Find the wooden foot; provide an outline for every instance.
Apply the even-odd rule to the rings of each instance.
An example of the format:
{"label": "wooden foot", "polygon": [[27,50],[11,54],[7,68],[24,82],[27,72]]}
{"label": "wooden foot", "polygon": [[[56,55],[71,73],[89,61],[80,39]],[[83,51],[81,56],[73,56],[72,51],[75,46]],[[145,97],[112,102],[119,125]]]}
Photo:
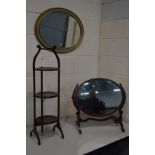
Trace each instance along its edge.
{"label": "wooden foot", "polygon": [[80,127],[80,113],[78,112],[76,112],[77,117],[76,126],[77,124],[79,134],[82,134],[82,131]]}
{"label": "wooden foot", "polygon": [[34,127],[30,133],[30,136],[32,136],[33,132],[36,137],[38,142],[38,145],[42,144],[40,142],[40,140],[39,135],[38,135],[36,127]]}
{"label": "wooden foot", "polygon": [[126,132],[125,131],[122,121],[122,117],[123,111],[121,110],[119,110],[119,113],[120,115],[118,119],[118,123],[120,124],[122,132]]}
{"label": "wooden foot", "polygon": [[126,132],[125,131],[122,121],[119,121],[119,123],[121,127],[122,132]]}
{"label": "wooden foot", "polygon": [[55,126],[54,124],[53,131],[55,131],[56,126],[59,130],[61,134],[62,139],[64,139],[64,135],[62,129],[60,125],[60,123],[57,123]]}

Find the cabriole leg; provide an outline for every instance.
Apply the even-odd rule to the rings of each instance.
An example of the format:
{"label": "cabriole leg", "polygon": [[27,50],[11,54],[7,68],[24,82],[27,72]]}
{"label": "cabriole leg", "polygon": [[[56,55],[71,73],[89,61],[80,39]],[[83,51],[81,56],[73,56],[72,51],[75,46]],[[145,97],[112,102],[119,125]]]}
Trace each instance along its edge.
{"label": "cabriole leg", "polygon": [[31,137],[34,132],[35,137],[36,136],[38,143],[39,146],[41,144],[40,141],[39,135],[38,135],[36,127],[35,127],[31,130],[30,135]]}
{"label": "cabriole leg", "polygon": [[59,121],[57,124],[53,126],[53,131],[55,131],[56,126],[59,130],[61,134],[62,139],[64,139],[64,135],[61,127]]}
{"label": "cabriole leg", "polygon": [[77,119],[76,123],[78,128],[79,134],[82,134],[82,131],[80,127],[80,114],[81,113],[77,112],[76,111]]}
{"label": "cabriole leg", "polygon": [[118,123],[120,124],[122,132],[125,132],[124,125],[123,127],[122,117],[123,111],[121,110],[119,110],[119,114]]}

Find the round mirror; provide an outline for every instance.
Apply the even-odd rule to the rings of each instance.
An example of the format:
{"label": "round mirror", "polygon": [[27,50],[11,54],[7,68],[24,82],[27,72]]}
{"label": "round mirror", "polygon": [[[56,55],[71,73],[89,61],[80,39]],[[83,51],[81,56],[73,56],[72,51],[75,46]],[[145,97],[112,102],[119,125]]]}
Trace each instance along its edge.
{"label": "round mirror", "polygon": [[49,9],[40,14],[35,24],[35,34],[38,41],[46,48],[51,48],[55,45],[57,46],[56,51],[57,52],[68,52],[73,50],[78,47],[82,40],[84,33],[84,31],[82,23],[78,16],[71,11],[63,8],[53,8]]}
{"label": "round mirror", "polygon": [[85,113],[96,116],[100,116],[107,115],[114,112],[118,109],[122,102],[122,91],[120,86],[114,82],[112,81],[107,79],[97,78],[98,79],[93,79],[86,81],[80,85],[77,89],[75,93],[76,105],[77,107]]}

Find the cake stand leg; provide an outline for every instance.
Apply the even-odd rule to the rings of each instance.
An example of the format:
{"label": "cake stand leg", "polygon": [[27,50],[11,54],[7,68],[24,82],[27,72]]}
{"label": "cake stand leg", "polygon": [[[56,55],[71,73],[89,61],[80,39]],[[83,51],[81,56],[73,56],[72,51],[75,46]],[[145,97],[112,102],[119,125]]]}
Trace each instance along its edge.
{"label": "cake stand leg", "polygon": [[61,134],[62,139],[64,139],[64,135],[61,127],[59,121],[55,126],[54,124],[53,131],[55,131],[56,126],[59,130]]}
{"label": "cake stand leg", "polygon": [[31,130],[30,135],[31,137],[33,132],[34,133],[37,139],[38,143],[39,146],[41,144],[40,141],[39,135],[38,135],[36,127],[35,127]]}

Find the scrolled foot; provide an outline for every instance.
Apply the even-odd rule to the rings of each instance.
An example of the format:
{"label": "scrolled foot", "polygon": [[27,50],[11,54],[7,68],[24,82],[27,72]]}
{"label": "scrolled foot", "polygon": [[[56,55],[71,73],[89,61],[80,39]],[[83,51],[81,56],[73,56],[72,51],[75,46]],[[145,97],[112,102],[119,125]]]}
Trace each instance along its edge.
{"label": "scrolled foot", "polygon": [[58,125],[58,128],[61,134],[62,139],[64,139],[64,135],[60,125]]}
{"label": "scrolled foot", "polygon": [[79,131],[78,129],[80,136],[82,133],[82,132],[80,128]]}
{"label": "scrolled foot", "polygon": [[54,124],[53,131],[55,131],[56,126],[59,130],[61,134],[62,139],[64,139],[64,135],[61,127],[59,123],[58,122],[55,126]]}
{"label": "scrolled foot", "polygon": [[119,123],[121,127],[122,132],[125,132],[125,130],[122,122],[119,122]]}
{"label": "scrolled foot", "polygon": [[55,131],[56,125],[53,126],[53,131]]}
{"label": "scrolled foot", "polygon": [[31,138],[32,136],[33,130],[31,130],[30,135]]}
{"label": "scrolled foot", "polygon": [[32,136],[33,132],[36,137],[38,142],[38,146],[39,145],[41,144],[39,136],[37,132],[37,129],[34,127],[30,133],[30,136]]}
{"label": "scrolled foot", "polygon": [[38,145],[42,144],[40,143],[40,139],[38,139]]}
{"label": "scrolled foot", "polygon": [[77,126],[79,134],[81,135],[82,134],[82,130],[80,128],[80,122],[79,121],[75,121],[75,125]]}

